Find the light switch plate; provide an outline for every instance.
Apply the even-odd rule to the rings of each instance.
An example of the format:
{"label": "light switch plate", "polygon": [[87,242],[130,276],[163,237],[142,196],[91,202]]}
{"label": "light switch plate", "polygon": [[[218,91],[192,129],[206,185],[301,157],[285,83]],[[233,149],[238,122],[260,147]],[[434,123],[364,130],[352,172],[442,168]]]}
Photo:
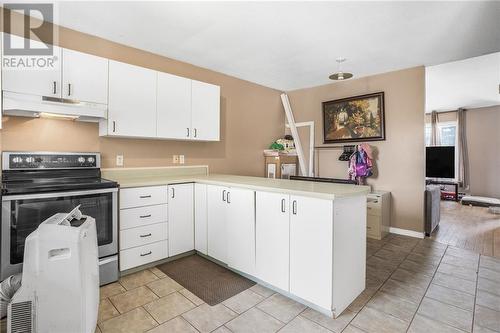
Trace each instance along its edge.
{"label": "light switch plate", "polygon": [[179,155],[179,162],[180,164],[184,164],[185,162],[185,156],[183,155]]}
{"label": "light switch plate", "polygon": [[172,158],[172,162],[175,164],[179,163],[179,155],[173,155]]}
{"label": "light switch plate", "polygon": [[123,166],[124,160],[124,159],[123,155],[116,155],[116,166]]}

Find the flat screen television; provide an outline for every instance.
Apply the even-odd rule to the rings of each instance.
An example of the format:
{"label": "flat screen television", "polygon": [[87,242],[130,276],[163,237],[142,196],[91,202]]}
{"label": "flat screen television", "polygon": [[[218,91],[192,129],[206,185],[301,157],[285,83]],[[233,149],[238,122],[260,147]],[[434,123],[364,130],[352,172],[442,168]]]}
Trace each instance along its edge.
{"label": "flat screen television", "polygon": [[431,147],[426,147],[426,177],[431,178],[444,178],[455,179],[455,146],[433,146]]}

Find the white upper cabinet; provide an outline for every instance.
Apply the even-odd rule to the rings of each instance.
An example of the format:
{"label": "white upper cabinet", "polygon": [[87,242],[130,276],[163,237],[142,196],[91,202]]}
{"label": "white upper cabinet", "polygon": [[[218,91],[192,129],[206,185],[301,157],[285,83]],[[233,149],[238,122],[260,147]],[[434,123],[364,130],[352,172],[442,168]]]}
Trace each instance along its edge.
{"label": "white upper cabinet", "polygon": [[109,84],[107,134],[113,136],[138,137],[156,137],[156,88],[157,72],[152,70],[115,61],[109,61]]}
{"label": "white upper cabinet", "polygon": [[194,80],[192,80],[192,88],[191,92],[192,96],[192,138],[196,140],[209,141],[220,141],[220,86],[215,85]]}
{"label": "white upper cabinet", "polygon": [[103,58],[63,48],[62,53],[63,57],[62,70],[62,97],[65,98],[88,102],[107,104],[108,100],[108,59]]}
{"label": "white upper cabinet", "polygon": [[[99,135],[106,136],[151,138],[185,140],[220,141],[220,90],[219,86],[123,63],[76,51],[53,46],[53,68],[41,70],[20,69],[16,70],[2,69],[2,86],[4,106],[3,111],[13,115],[37,114],[41,112],[47,112],[68,115],[75,115],[87,120],[99,121]],[[13,47],[24,45],[26,39],[9,34]],[[38,48],[47,47],[44,43],[30,40],[31,45]],[[74,100],[82,103],[69,103],[65,100]]]}
{"label": "white upper cabinet", "polygon": [[191,127],[191,80],[189,79],[161,72],[158,72],[157,93],[157,134],[159,138],[184,139],[190,139],[192,134]]}
{"label": "white upper cabinet", "polygon": [[[54,46],[53,49],[54,60],[53,65],[53,69],[35,70],[24,69],[10,70],[6,69],[2,70],[2,88],[4,91],[41,96],[56,97],[61,97],[61,48]],[[10,35],[11,39],[11,45],[15,47],[15,45],[23,45],[20,43],[24,43],[25,39],[21,37],[13,35]],[[42,48],[45,44],[35,41],[29,40],[33,47]]]}

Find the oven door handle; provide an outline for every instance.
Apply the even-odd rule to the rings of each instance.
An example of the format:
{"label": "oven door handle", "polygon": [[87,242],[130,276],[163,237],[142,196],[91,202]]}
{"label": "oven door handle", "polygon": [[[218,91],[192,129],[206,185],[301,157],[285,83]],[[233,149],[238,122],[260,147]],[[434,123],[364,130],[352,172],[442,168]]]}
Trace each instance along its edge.
{"label": "oven door handle", "polygon": [[118,192],[118,188],[106,188],[102,189],[79,191],[58,192],[40,193],[20,195],[8,195],[2,196],[2,201],[26,200],[33,199],[37,199],[54,198],[61,197],[80,196],[96,194],[111,193]]}

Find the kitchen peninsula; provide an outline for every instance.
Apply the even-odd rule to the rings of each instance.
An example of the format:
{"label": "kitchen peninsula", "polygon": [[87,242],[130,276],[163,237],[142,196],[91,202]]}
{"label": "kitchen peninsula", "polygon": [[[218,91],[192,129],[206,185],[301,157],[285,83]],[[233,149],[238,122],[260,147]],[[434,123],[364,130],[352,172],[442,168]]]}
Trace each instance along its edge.
{"label": "kitchen peninsula", "polygon": [[366,223],[366,196],[369,191],[368,187],[342,184],[334,184],[229,175],[208,174],[207,166],[184,167],[103,169],[103,177],[117,181],[120,185],[120,270],[125,271],[195,250],[199,253],[245,276],[333,317],[337,316],[365,289]]}

